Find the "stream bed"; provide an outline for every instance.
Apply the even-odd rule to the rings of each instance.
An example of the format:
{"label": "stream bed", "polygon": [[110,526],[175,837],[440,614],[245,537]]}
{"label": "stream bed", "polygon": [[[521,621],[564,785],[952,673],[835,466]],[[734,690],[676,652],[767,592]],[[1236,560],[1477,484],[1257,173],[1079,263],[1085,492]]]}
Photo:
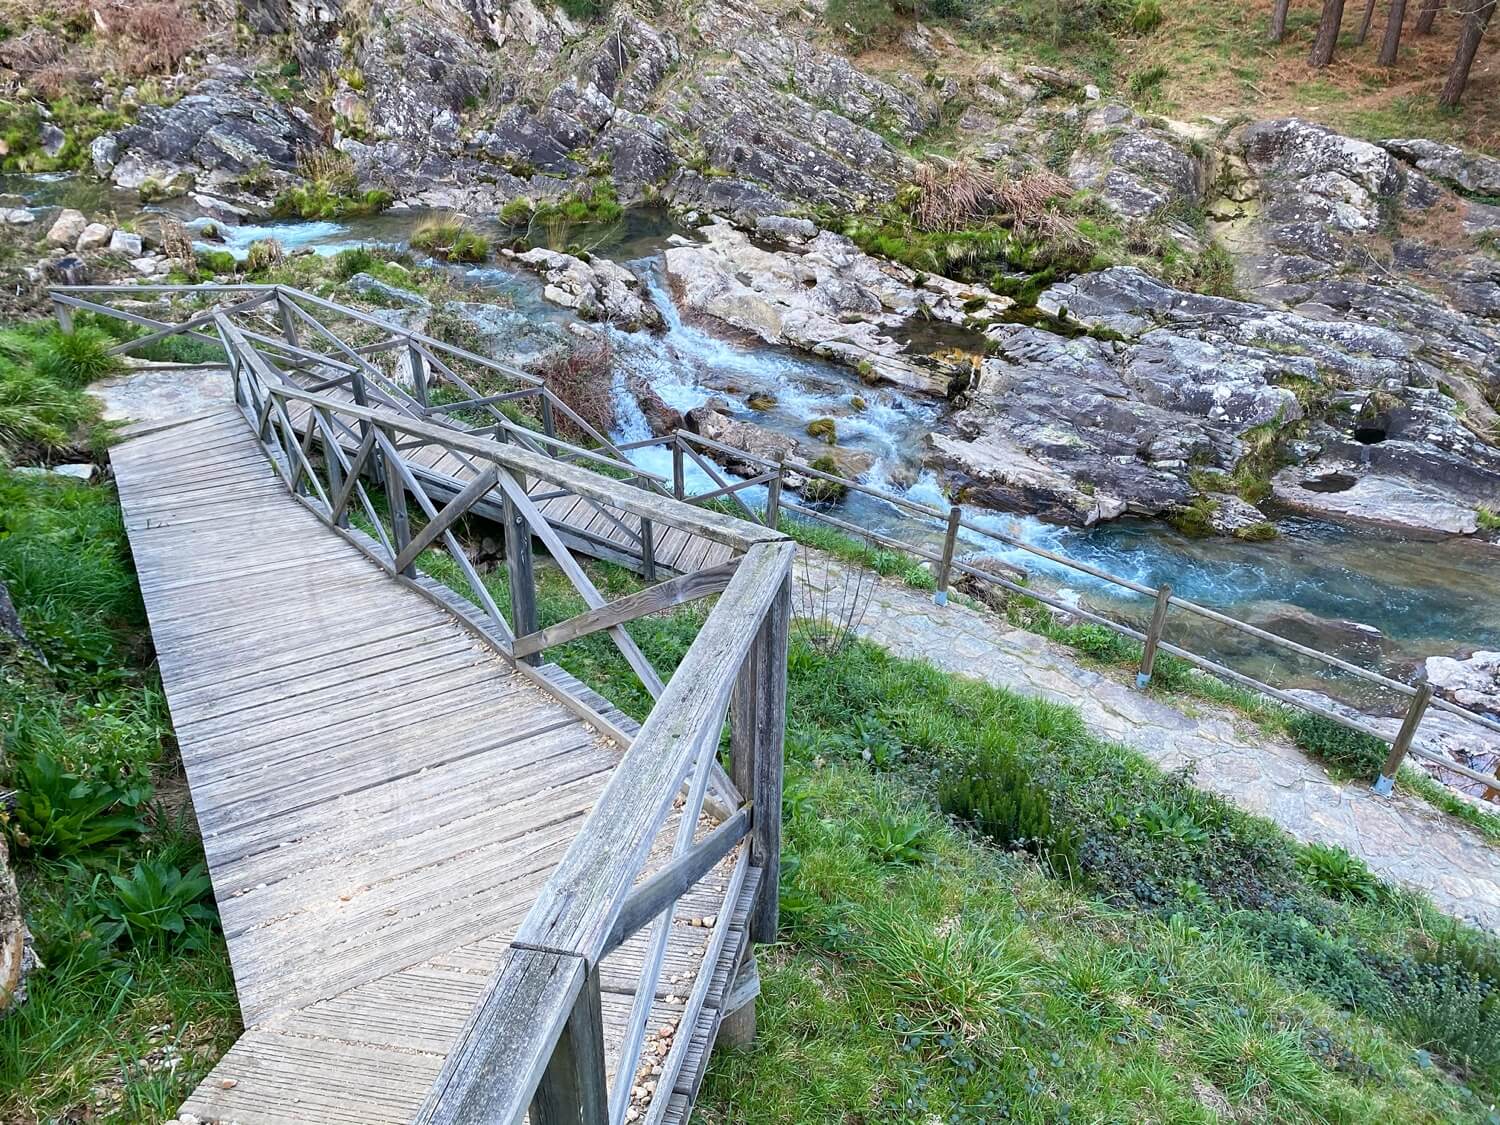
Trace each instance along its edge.
{"label": "stream bed", "polygon": [[[1061,527],[1029,517],[975,510],[970,518],[1026,541],[1149,586],[1168,581],[1179,595],[1371,668],[1409,678],[1423,658],[1500,647],[1500,550],[1483,542],[1459,539],[1426,540],[1271,511],[1281,535],[1269,542],[1189,538],[1158,521],[1122,520],[1089,528]],[[607,329],[615,346],[617,439],[634,440],[651,436],[634,398],[625,389],[626,374],[641,376],[669,405],[684,411],[717,397],[731,404],[734,416],[796,435],[807,445],[806,422],[823,416],[836,419],[839,444],[873,456],[866,483],[939,508],[947,503],[937,479],[921,465],[926,435],[942,420],[945,404],[892,387],[868,387],[847,367],[684,320],[663,277],[661,253],[671,235],[687,234],[663,212],[643,208],[586,241],[588,252],[617,260],[637,272],[664,316],[666,329],[657,334]],[[1381,711],[1394,703],[1356,690],[1350,677],[1275,651],[1243,634],[1181,615],[1169,627],[1170,639],[1280,686],[1313,688]],[[278,222],[222,228],[224,247],[241,256],[255,239],[275,237],[289,253],[306,247],[321,255],[372,242],[403,248],[422,212],[395,210],[376,217],[336,222]],[[964,550],[985,553],[1028,570],[1036,583],[1138,624],[1151,612],[1148,600],[968,532]],[[489,301],[561,326],[574,314],[542,300],[538,277],[499,258],[478,269],[433,264],[462,276],[476,302]],[[0,188],[39,210],[39,228],[61,204],[126,213],[131,201],[93,186],[52,177],[4,177]],[[939,543],[942,528],[919,522],[880,500],[853,494],[832,510],[840,518],[913,543]],[[662,449],[637,451],[643,467],[670,475],[669,455]],[[771,408],[752,412],[744,403],[751,391],[775,397]],[[914,325],[912,346],[952,345],[951,338],[928,337]]]}

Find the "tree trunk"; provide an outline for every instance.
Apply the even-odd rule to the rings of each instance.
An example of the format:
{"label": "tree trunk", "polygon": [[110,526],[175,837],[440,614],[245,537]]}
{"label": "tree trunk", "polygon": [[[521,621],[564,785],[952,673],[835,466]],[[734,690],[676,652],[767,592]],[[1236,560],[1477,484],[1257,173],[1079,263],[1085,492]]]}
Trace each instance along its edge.
{"label": "tree trunk", "polygon": [[1275,0],[1274,4],[1269,37],[1271,42],[1279,43],[1284,39],[1289,9],[1290,0]]}
{"label": "tree trunk", "polygon": [[1403,24],[1408,0],[1391,0],[1388,22],[1386,27],[1379,57],[1380,65],[1390,66],[1394,65],[1398,57]]}
{"label": "tree trunk", "polygon": [[25,1001],[25,977],[40,964],[34,952],[22,912],[16,882],[9,864],[9,857],[4,838],[0,835],[0,1017]]}
{"label": "tree trunk", "polygon": [[1418,34],[1425,35],[1431,34],[1436,16],[1442,6],[1443,0],[1424,0],[1416,25],[1415,29]]}
{"label": "tree trunk", "polygon": [[1341,26],[1344,8],[1344,0],[1325,0],[1316,39],[1309,61],[1311,66],[1318,68],[1327,66],[1333,58]]}
{"label": "tree trunk", "polygon": [[1447,81],[1440,97],[1440,104],[1449,107],[1455,107],[1460,104],[1468,83],[1471,68],[1484,34],[1497,6],[1497,0],[1467,0],[1476,5],[1468,14],[1462,28],[1453,64]]}
{"label": "tree trunk", "polygon": [[1367,39],[1372,24],[1375,7],[1375,0],[1366,0],[1361,19],[1356,39],[1356,45],[1363,46]]}

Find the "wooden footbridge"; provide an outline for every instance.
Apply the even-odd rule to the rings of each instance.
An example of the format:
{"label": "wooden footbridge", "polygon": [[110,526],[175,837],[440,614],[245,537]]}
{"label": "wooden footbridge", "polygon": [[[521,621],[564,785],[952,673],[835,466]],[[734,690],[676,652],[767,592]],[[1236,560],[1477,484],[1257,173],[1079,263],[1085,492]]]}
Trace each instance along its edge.
{"label": "wooden footbridge", "polygon": [[[553,430],[562,402],[534,382],[516,394],[472,387],[458,365],[480,359],[415,334],[400,336],[400,368],[378,362],[394,352],[328,328],[317,298],[280,288],[131,290],[128,306],[79,289],[54,294],[61,307],[120,317],[149,329],[134,345],[175,334],[211,340],[224,350],[227,389],[222,407],[138,433],[111,452],[127,526],[230,952],[246,1030],[182,1108],[204,1120],[260,1123],[604,1123],[685,1121],[721,1026],[744,1038],[757,988],[751,943],[775,937],[791,543],[773,531],[674,500],[575,417],[568,419],[600,448],[565,443]],[[543,656],[550,647],[605,631],[656,702],[639,726]],[[656,670],[622,626],[641,616],[714,595],[699,634],[674,672]],[[533,543],[540,544],[590,608],[543,629],[533,575]],[[460,520],[489,516],[503,527],[505,583],[487,584],[456,536]],[[659,582],[608,602],[574,553],[628,558]],[[529,394],[547,406],[539,434],[495,409]],[[430,549],[446,549],[459,590],[424,575],[417,561]],[[463,409],[442,410],[436,387],[463,387]],[[197,301],[176,323],[148,301]]]}

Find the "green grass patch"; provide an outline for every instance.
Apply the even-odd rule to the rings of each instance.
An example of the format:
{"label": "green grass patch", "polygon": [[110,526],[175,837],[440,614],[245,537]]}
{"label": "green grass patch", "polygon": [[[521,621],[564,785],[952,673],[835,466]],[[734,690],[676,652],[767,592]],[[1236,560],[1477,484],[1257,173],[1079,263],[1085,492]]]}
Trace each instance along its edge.
{"label": "green grass patch", "polygon": [[129,1123],[167,1118],[238,1033],[233,981],[212,908],[190,807],[176,797],[174,749],[113,489],[62,480],[19,476],[0,470],[0,580],[6,583],[30,640],[46,655],[47,664],[6,636],[0,637],[0,727],[4,736],[3,784],[22,791],[17,811],[5,824],[25,912],[44,966],[28,979],[29,1000],[0,1022],[0,1119]]}

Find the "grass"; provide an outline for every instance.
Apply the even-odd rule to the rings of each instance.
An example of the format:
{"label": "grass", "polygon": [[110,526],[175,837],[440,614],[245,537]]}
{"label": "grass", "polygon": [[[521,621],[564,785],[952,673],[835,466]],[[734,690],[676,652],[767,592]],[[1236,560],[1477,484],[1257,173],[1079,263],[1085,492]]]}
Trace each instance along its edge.
{"label": "grass", "polygon": [[[47,667],[7,638],[0,640],[0,722],[4,730],[6,783],[28,778],[20,811],[6,823],[25,912],[44,966],[28,979],[29,1000],[0,1022],[0,1120],[73,1120],[124,1123],[166,1119],[237,1033],[237,1009],[226,955],[200,884],[153,884],[152,876],[187,876],[202,859],[189,807],[180,798],[174,749],[113,489],[0,472],[0,575],[16,603],[29,638],[47,656]],[[43,754],[56,760],[67,782],[52,791],[56,806],[39,816],[35,764]],[[187,919],[179,936],[151,928],[156,907]],[[88,816],[66,815],[86,804]]]}
{"label": "grass", "polygon": [[71,335],[63,334],[52,322],[36,322],[0,331],[0,467],[37,459],[51,460],[71,454],[80,441],[87,445],[86,431],[97,418],[97,406],[82,391],[90,382],[116,371],[119,362],[107,352],[113,341],[99,330],[84,325]]}
{"label": "grass", "polygon": [[449,215],[424,220],[412,233],[410,241],[413,248],[426,251],[436,257],[448,261],[475,263],[484,261],[489,255],[489,242],[484,236],[467,227],[459,217]]}
{"label": "grass", "polygon": [[[784,939],[763,961],[762,1037],[750,1052],[715,1057],[700,1121],[941,1120],[1212,1120],[1211,1109],[1255,1120],[1480,1120],[1500,1081],[1500,992],[1500,945],[1440,917],[1420,899],[1382,884],[1353,856],[1296,845],[1272,825],[1161,771],[1131,750],[1092,738],[1075,711],[941,673],[860,642],[828,655],[796,637],[789,658]],[[1064,864],[993,846],[938,806],[942,777],[978,767],[998,753],[1021,765],[1047,808],[1053,839],[1066,832],[1077,860]],[[547,654],[638,718],[651,703],[606,637],[595,635]],[[704,617],[698,606],[632,622],[630,632],[661,671],[677,665]],[[539,605],[544,626],[581,611],[583,602],[553,567],[539,569]],[[634,575],[606,565],[590,568],[610,598],[640,588]],[[462,591],[452,562],[431,551],[419,565]],[[485,578],[499,605],[509,598],[502,569]]]}

